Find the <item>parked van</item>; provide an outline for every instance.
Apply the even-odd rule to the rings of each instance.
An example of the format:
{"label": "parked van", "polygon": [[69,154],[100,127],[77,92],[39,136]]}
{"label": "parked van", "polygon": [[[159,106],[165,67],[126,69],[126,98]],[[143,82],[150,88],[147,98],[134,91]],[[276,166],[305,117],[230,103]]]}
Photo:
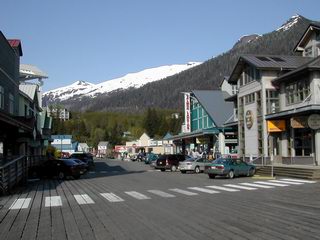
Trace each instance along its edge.
{"label": "parked van", "polygon": [[162,171],[168,170],[175,171],[178,169],[179,163],[180,162],[185,160],[187,156],[180,154],[166,154],[164,155],[160,155],[158,159],[156,164],[155,169],[159,169]]}

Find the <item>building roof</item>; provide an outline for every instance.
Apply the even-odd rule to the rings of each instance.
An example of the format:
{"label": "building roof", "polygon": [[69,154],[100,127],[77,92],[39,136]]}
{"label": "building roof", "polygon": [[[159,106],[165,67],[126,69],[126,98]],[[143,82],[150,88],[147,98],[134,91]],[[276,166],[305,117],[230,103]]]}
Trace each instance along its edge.
{"label": "building roof", "polygon": [[299,41],[297,43],[293,50],[294,51],[300,51],[304,50],[302,49],[304,45],[305,45],[307,40],[309,37],[311,32],[315,29],[319,30],[320,32],[320,23],[318,22],[312,22],[307,28],[304,33],[301,37]]}
{"label": "building roof", "polygon": [[289,72],[277,78],[272,81],[274,83],[278,83],[288,79],[289,78],[291,78],[296,75],[299,74],[303,73],[307,71],[314,70],[320,70],[320,56],[319,56],[315,58],[314,58],[305,64],[296,69]]}
{"label": "building roof", "polygon": [[106,146],[110,143],[107,141],[100,141],[98,144],[98,146]]}
{"label": "building roof", "polygon": [[52,135],[52,137],[51,135],[52,139],[72,139],[72,135]]}
{"label": "building roof", "polygon": [[20,92],[21,92],[28,97],[31,101],[36,102],[37,102],[37,108],[38,106],[41,111],[42,104],[41,103],[41,95],[39,91],[37,90],[39,89],[38,85],[34,84],[20,84],[19,87]]}
{"label": "building roof", "polygon": [[19,90],[26,94],[31,100],[34,100],[37,90],[37,88],[38,86],[34,84],[20,84],[19,86]]}
{"label": "building roof", "polygon": [[20,78],[22,78],[24,80],[39,79],[48,78],[48,75],[37,67],[37,66],[32,65],[28,64],[20,64],[20,69],[19,74],[20,72]]}
{"label": "building roof", "polygon": [[225,121],[226,121],[232,116],[233,112],[233,103],[231,102],[225,102],[224,99],[230,95],[226,92],[219,90],[193,90],[192,92],[194,95],[211,118],[217,127],[222,127]]}
{"label": "building roof", "polygon": [[251,65],[261,70],[292,70],[304,64],[312,59],[311,57],[293,56],[270,55],[241,55],[239,59],[232,72],[229,78],[229,83],[236,83],[239,78],[241,73],[243,72],[243,68],[247,65]]}
{"label": "building roof", "polygon": [[11,47],[18,50],[19,56],[23,56],[22,47],[21,41],[18,39],[8,39],[8,43],[9,43]]}

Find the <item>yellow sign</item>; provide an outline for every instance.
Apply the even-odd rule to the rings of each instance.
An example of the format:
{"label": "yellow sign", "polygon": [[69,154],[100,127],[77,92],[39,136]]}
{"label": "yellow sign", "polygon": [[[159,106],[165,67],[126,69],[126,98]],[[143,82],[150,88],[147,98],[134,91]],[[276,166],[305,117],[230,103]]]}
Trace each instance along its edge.
{"label": "yellow sign", "polygon": [[286,124],[285,120],[271,120],[267,121],[267,128],[268,132],[281,132],[286,130]]}

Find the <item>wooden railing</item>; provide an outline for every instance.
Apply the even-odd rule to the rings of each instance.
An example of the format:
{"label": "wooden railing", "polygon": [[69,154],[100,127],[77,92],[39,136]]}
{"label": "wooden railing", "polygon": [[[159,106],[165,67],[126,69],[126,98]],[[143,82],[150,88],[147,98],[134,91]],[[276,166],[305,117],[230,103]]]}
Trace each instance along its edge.
{"label": "wooden railing", "polygon": [[12,160],[3,160],[2,163],[3,163],[0,167],[0,194],[5,194],[9,193],[12,189],[14,187],[20,184],[26,183],[27,179],[28,165],[28,161],[26,156],[19,156]]}
{"label": "wooden railing", "polygon": [[16,157],[11,157],[10,159],[6,158],[1,159],[0,164],[0,194],[8,194],[15,187],[21,184],[26,184],[27,182],[29,169],[40,164],[43,161],[47,160],[47,157],[43,156],[20,156]]}

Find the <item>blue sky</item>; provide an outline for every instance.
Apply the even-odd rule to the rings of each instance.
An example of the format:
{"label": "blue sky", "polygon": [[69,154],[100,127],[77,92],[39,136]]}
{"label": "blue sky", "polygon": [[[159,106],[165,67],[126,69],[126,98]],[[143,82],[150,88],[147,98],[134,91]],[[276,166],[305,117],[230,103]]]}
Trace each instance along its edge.
{"label": "blue sky", "polygon": [[241,36],[255,33],[262,34],[275,30],[293,15],[298,14],[313,20],[320,20],[319,10],[320,6],[320,0],[269,0],[265,1],[249,0],[226,0],[222,1],[214,0],[202,0],[196,1],[186,0],[60,0],[2,0],[0,20],[1,25],[0,29],[7,38],[17,38],[22,40],[23,56],[20,62],[36,65],[50,76],[46,81],[43,90],[49,90],[67,85],[79,80],[83,80],[94,83],[98,83],[130,73],[153,67],[172,64],[180,64],[192,61],[204,61],[229,50]]}

